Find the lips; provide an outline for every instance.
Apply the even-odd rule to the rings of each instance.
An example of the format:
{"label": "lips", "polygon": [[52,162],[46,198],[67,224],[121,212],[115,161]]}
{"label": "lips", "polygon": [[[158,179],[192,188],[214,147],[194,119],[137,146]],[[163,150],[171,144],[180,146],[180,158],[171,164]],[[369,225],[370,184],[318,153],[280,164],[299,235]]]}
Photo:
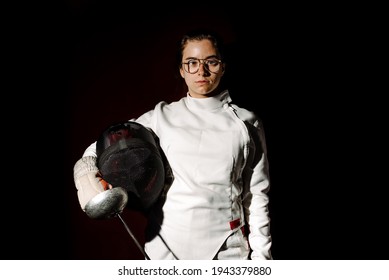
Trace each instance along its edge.
{"label": "lips", "polygon": [[202,85],[205,84],[211,84],[211,81],[205,80],[200,80],[202,81],[197,81],[194,83]]}

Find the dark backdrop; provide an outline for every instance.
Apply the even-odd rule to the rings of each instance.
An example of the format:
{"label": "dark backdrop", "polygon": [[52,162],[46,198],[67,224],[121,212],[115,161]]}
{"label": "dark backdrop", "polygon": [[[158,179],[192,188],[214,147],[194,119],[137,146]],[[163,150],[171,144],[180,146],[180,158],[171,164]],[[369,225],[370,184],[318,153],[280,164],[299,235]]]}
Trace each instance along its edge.
{"label": "dark backdrop", "polygon": [[[24,95],[10,94],[20,115],[17,122],[7,114],[4,120],[10,124],[5,140],[16,145],[6,145],[6,151],[17,150],[21,155],[9,157],[6,164],[12,172],[12,187],[8,187],[3,197],[3,211],[4,239],[8,245],[1,253],[2,259],[139,259],[143,258],[118,219],[92,220],[80,209],[73,180],[73,166],[88,145],[94,141],[102,130],[110,124],[135,117],[150,109],[160,100],[173,101],[184,95],[183,86],[174,63],[175,43],[190,28],[207,27],[216,30],[226,39],[230,59],[225,79],[235,103],[254,111],[263,119],[267,139],[271,177],[270,210],[274,259],[388,259],[385,218],[389,210],[381,194],[387,184],[379,179],[382,169],[375,159],[380,152],[373,149],[378,143],[375,132],[382,114],[381,103],[370,101],[366,80],[357,74],[361,60],[357,60],[360,25],[343,19],[344,12],[331,10],[327,13],[315,8],[303,13],[298,7],[282,6],[211,5],[206,4],[172,8],[141,5],[137,8],[129,4],[92,1],[67,1],[45,20],[37,16],[38,25],[23,24],[29,34],[21,40],[30,47],[26,57],[26,78],[18,82]],[[142,243],[145,219],[139,213],[126,209],[122,215]]]}

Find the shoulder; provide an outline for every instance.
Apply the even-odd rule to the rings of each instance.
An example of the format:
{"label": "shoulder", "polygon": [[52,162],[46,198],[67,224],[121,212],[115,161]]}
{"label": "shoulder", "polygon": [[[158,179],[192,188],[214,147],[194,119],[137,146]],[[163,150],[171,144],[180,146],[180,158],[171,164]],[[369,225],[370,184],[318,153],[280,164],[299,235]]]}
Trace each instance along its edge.
{"label": "shoulder", "polygon": [[251,124],[257,127],[258,126],[260,125],[261,121],[261,119],[252,111],[245,108],[239,106],[235,104],[230,104],[230,105],[234,110],[239,118],[243,121]]}
{"label": "shoulder", "polygon": [[174,108],[182,106],[186,103],[185,102],[186,97],[184,97],[176,101],[170,102],[170,103],[165,101],[161,101],[156,104],[154,110],[161,111],[174,109]]}

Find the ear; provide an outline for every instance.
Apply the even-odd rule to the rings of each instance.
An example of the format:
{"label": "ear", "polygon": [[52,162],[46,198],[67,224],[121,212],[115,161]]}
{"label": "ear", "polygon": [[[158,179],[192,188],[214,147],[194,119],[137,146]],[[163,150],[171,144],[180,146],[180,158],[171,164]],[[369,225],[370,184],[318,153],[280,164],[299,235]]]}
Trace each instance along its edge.
{"label": "ear", "polygon": [[184,73],[184,72],[183,68],[179,68],[180,74],[182,78],[185,78]]}

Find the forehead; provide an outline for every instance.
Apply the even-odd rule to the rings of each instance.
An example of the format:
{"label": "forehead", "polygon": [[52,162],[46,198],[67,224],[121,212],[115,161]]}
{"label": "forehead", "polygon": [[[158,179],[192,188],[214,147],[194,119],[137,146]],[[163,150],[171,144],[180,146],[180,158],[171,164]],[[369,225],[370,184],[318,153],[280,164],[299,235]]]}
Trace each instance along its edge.
{"label": "forehead", "polygon": [[183,51],[183,56],[184,58],[189,57],[203,58],[205,57],[217,55],[217,51],[214,47],[210,40],[205,39],[200,41],[196,40],[188,41]]}

